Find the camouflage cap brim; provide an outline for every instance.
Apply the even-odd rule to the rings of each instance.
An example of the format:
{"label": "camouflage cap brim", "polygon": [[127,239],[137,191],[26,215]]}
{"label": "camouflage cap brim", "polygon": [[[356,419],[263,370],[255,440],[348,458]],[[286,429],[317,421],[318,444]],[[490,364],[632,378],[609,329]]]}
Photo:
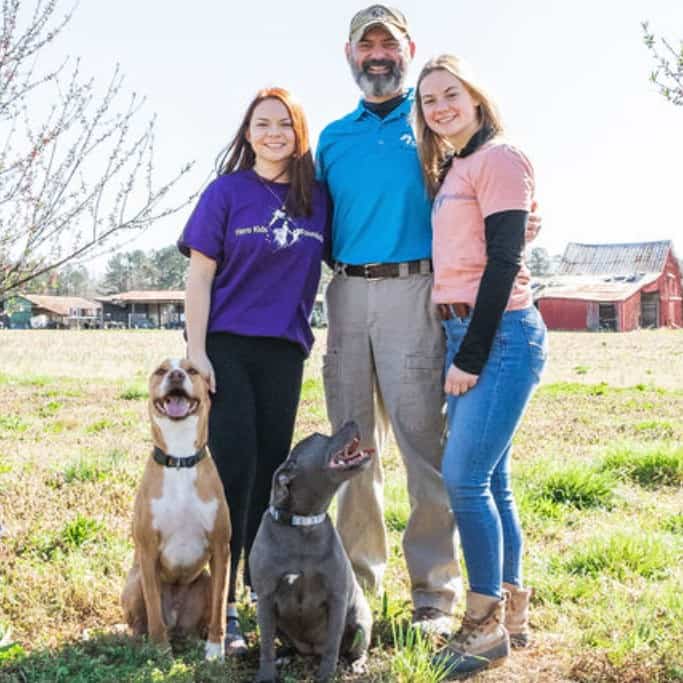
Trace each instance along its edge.
{"label": "camouflage cap brim", "polygon": [[379,21],[375,20],[363,25],[354,31],[350,36],[350,42],[355,43],[360,41],[368,30],[375,27],[382,28],[388,31],[397,41],[408,36],[407,32],[386,21]]}

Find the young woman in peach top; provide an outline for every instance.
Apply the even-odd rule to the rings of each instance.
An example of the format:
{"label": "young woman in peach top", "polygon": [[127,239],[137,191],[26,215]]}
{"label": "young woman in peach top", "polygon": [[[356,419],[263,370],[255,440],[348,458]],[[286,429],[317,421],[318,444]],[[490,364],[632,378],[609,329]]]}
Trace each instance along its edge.
{"label": "young woman in peach top", "polygon": [[449,435],[441,468],[459,529],[469,580],[466,613],[459,631],[436,659],[447,666],[451,675],[462,675],[502,661],[509,653],[510,643],[522,646],[528,641],[527,619],[530,590],[523,587],[521,572],[522,535],[510,483],[511,441],[544,366],[547,354],[545,325],[532,301],[529,273],[523,261],[525,230],[534,195],[534,172],[525,154],[502,139],[502,124],[495,105],[460,58],[444,54],[426,63],[418,80],[415,117],[418,148],[427,185],[434,200],[432,216],[434,277],[433,298],[443,315],[447,341],[444,389],[448,396]]}

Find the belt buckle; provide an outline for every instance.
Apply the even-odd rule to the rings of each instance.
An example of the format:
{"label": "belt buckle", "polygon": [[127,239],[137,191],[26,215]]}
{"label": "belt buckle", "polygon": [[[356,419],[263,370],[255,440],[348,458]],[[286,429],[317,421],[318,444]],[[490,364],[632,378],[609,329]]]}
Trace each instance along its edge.
{"label": "belt buckle", "polygon": [[375,281],[381,279],[381,277],[370,277],[370,268],[381,265],[380,263],[370,263],[368,264],[363,264],[364,276],[367,281]]}

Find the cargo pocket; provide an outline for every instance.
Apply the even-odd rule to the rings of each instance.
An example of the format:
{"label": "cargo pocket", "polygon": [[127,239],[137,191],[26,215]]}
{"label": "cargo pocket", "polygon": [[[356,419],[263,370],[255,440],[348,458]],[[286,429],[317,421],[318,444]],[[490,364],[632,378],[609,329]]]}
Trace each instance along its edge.
{"label": "cargo pocket", "polygon": [[441,410],[444,398],[442,377],[444,358],[440,356],[429,356],[417,354],[410,354],[405,359],[401,387],[399,409],[399,415],[401,423],[406,430],[423,432],[432,430],[440,432],[443,420]]}

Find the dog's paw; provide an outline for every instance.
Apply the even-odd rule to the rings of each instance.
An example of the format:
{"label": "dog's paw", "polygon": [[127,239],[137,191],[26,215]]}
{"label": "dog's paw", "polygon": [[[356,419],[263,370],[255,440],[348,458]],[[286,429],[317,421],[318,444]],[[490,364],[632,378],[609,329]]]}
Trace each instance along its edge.
{"label": "dog's paw", "polygon": [[334,679],[336,670],[336,666],[324,666],[322,664],[315,678],[315,683],[330,683]]}
{"label": "dog's paw", "polygon": [[368,674],[367,653],[363,653],[362,655],[350,663],[350,668],[352,673],[356,675]]}
{"label": "dog's paw", "polygon": [[265,669],[261,668],[257,673],[254,679],[254,683],[276,683],[278,679],[274,669],[268,668]]}
{"label": "dog's paw", "polygon": [[224,647],[223,643],[215,643],[210,641],[206,641],[205,646],[205,660],[224,660]]}

